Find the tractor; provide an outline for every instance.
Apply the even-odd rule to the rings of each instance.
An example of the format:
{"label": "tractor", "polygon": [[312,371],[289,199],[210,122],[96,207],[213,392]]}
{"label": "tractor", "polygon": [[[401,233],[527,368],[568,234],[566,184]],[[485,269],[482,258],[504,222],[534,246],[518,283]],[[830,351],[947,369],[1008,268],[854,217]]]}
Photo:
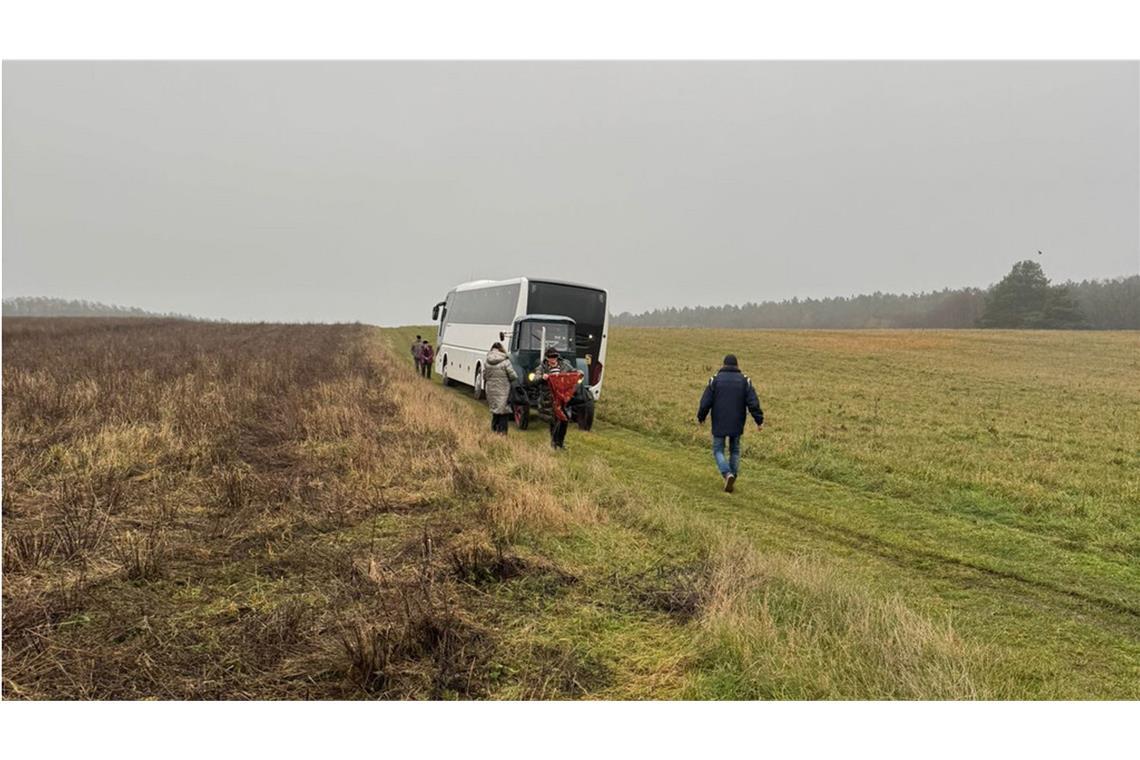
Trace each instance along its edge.
{"label": "tractor", "polygon": [[[549,418],[552,412],[549,406],[540,409],[541,381],[535,380],[535,372],[548,348],[553,347],[587,379],[593,356],[578,357],[575,348],[575,321],[569,317],[553,315],[533,314],[520,317],[514,321],[509,339],[508,354],[520,380],[511,390],[511,404],[516,425],[521,431],[528,428],[532,412]],[[579,380],[579,387],[567,407],[580,430],[589,431],[593,426],[595,411],[595,400],[586,385]],[[500,337],[505,342],[508,336],[501,332]]]}

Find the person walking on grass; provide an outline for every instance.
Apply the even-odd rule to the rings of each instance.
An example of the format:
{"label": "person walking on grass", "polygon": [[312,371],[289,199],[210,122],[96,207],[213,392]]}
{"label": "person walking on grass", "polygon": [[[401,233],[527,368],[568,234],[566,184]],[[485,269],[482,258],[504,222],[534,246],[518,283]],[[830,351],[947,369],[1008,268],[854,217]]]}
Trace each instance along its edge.
{"label": "person walking on grass", "polygon": [[417,373],[422,374],[422,349],[423,341],[422,336],[417,335],[415,340],[411,346],[411,351],[414,361]]}
{"label": "person walking on grass", "polygon": [[486,396],[491,414],[491,427],[494,432],[506,435],[512,412],[510,401],[511,386],[518,380],[518,376],[502,344],[496,341],[491,347],[484,360],[483,378]]}
{"label": "person walking on grass", "polygon": [[549,410],[551,417],[550,433],[551,437],[551,447],[555,449],[565,449],[564,441],[568,427],[568,420],[563,409],[561,416],[555,408],[555,401],[552,390],[547,381],[550,376],[576,371],[569,361],[560,357],[559,352],[555,348],[551,347],[546,350],[544,359],[535,370],[535,380],[543,384],[540,396],[540,409]]}
{"label": "person walking on grass", "polygon": [[[724,482],[724,491],[731,493],[739,473],[740,445],[744,430],[747,413],[751,413],[758,430],[762,430],[764,417],[756,391],[750,379],[740,371],[736,355],[729,354],[724,357],[723,366],[709,381],[703,393],[697,415],[698,422],[702,424],[711,411],[712,417],[712,446],[714,458]],[[729,458],[725,458],[726,438],[729,450]]]}
{"label": "person walking on grass", "polygon": [[430,342],[424,340],[421,347],[420,360],[421,374],[428,379],[431,379],[434,356],[434,350]]}

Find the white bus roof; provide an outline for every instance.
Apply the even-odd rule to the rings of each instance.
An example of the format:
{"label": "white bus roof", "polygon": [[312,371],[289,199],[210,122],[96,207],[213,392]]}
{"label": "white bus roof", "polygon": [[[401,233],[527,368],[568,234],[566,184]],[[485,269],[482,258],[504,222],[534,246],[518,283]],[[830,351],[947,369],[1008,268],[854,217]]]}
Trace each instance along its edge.
{"label": "white bus roof", "polygon": [[559,322],[577,324],[573,318],[563,315],[539,314],[525,314],[515,318],[514,322],[527,321],[540,321]]}
{"label": "white bus roof", "polygon": [[536,277],[518,277],[502,280],[492,280],[484,279],[465,282],[458,285],[453,289],[457,291],[474,289],[493,286],[506,285],[520,283],[525,280],[578,287],[605,292],[605,289],[592,285],[548,278]]}
{"label": "white bus roof", "polygon": [[521,283],[525,278],[519,277],[505,280],[491,280],[487,279],[477,280],[462,283],[456,286],[454,290],[459,291],[486,287]]}

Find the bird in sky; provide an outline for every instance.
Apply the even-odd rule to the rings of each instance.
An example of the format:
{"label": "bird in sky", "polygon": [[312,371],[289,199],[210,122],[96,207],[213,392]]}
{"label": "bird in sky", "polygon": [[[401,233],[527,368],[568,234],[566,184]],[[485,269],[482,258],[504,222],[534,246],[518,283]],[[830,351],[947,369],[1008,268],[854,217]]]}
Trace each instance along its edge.
{"label": "bird in sky", "polygon": [[1042,255],[1042,251],[1040,250],[1037,251],[1037,252],[1039,256]]}

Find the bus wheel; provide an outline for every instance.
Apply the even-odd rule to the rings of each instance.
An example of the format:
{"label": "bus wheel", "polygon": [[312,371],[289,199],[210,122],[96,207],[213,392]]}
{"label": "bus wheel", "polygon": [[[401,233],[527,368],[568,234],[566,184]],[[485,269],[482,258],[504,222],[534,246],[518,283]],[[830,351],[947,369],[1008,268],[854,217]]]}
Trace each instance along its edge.
{"label": "bus wheel", "polygon": [[476,400],[481,400],[484,396],[483,378],[481,366],[477,366],[473,386],[473,395]]}
{"label": "bus wheel", "polygon": [[441,376],[443,384],[448,387],[452,387],[456,384],[454,380],[448,377],[448,368],[446,358],[441,369]]}
{"label": "bus wheel", "polygon": [[529,404],[516,404],[514,407],[514,419],[518,430],[523,431],[527,430],[529,426],[530,416],[530,409]]}
{"label": "bus wheel", "polygon": [[594,422],[595,412],[595,405],[592,400],[584,404],[577,416],[578,427],[584,431],[591,431]]}

